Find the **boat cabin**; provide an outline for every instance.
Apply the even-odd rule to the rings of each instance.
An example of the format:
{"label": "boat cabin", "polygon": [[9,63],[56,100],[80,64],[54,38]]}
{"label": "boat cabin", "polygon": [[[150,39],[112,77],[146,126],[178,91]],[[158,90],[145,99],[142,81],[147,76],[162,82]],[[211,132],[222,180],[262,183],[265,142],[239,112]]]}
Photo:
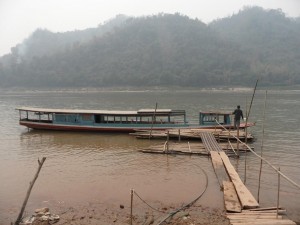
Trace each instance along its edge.
{"label": "boat cabin", "polygon": [[[200,112],[199,115],[199,124],[205,126],[218,125],[219,122],[222,125],[230,125],[231,123],[231,118],[230,118],[232,114],[231,112],[220,112],[211,111],[207,112]],[[216,122],[217,120],[218,122],[218,123]]]}
{"label": "boat cabin", "polygon": [[185,110],[159,109],[142,109],[135,111],[91,110],[67,109],[56,109],[38,108],[22,107],[16,109],[19,110],[19,124],[34,129],[38,129],[80,131],[105,131],[109,132],[113,131],[118,132],[133,132],[137,130],[163,130],[175,128],[214,128],[218,127],[221,128],[216,121],[216,120],[223,126],[231,126],[231,121],[230,117],[231,113],[227,112],[199,112],[199,122],[194,124],[190,124],[187,122]]}
{"label": "boat cabin", "polygon": [[66,109],[53,109],[37,108],[21,107],[23,108],[18,108],[20,116],[20,124],[30,128],[43,129],[66,129],[70,130],[74,129],[79,130],[100,130],[101,128],[109,131],[113,129],[117,131],[118,129],[123,130],[133,130],[136,128],[140,129],[152,127],[165,129],[166,128],[178,127],[187,125],[185,110],[157,109],[143,109],[136,111],[122,111],[100,110],[88,110]]}

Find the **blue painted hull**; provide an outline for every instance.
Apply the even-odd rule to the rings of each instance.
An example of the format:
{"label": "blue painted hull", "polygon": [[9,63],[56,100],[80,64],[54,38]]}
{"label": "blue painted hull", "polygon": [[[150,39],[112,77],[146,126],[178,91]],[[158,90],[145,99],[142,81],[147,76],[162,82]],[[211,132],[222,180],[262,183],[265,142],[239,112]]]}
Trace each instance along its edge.
{"label": "blue painted hull", "polygon": [[[222,127],[213,125],[209,126],[208,125],[204,126],[199,125],[179,124],[152,124],[154,125],[148,124],[104,124],[90,125],[62,124],[46,123],[42,122],[32,121],[21,120],[19,124],[32,129],[50,130],[71,131],[85,131],[108,132],[122,132],[127,133],[134,132],[140,130],[155,130],[178,129],[191,128],[195,129],[199,128],[204,129],[222,129]],[[225,128],[232,128],[232,125],[226,125]],[[241,128],[245,127],[245,124],[241,124]]]}

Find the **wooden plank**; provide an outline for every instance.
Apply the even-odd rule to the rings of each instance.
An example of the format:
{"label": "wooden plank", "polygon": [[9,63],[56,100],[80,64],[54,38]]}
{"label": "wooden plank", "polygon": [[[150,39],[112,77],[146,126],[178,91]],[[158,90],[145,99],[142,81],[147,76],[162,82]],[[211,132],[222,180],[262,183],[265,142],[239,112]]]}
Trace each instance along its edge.
{"label": "wooden plank", "polygon": [[[277,210],[269,210],[255,211],[246,210],[242,210],[242,213],[248,213],[246,214],[257,213],[261,213],[259,214],[268,213],[277,213]],[[286,211],[285,209],[281,209],[279,210],[278,211],[278,212],[283,214],[287,212]]]}
{"label": "wooden plank", "polygon": [[237,194],[234,187],[233,183],[229,181],[223,181],[224,194],[224,198],[225,206],[226,211],[231,212],[241,212],[241,205],[238,198]]}
{"label": "wooden plank", "polygon": [[296,225],[296,223],[290,220],[255,220],[257,221],[253,220],[255,221],[237,221],[233,222],[235,221],[229,222],[233,225]]}
{"label": "wooden plank", "polygon": [[167,151],[154,149],[142,149],[144,150],[140,150],[140,152],[154,154],[172,154],[176,155],[174,154],[181,155],[198,155],[207,156],[210,154],[208,153],[203,151],[203,152],[198,151],[196,152],[190,151],[192,152],[188,151],[183,151],[171,150]]}
{"label": "wooden plank", "polygon": [[[266,208],[261,208],[251,209],[248,211],[264,211],[273,210],[277,210],[277,207],[264,207]],[[279,207],[279,211],[280,210],[283,208]]]}
{"label": "wooden plank", "polygon": [[238,215],[234,216],[230,215],[232,216],[228,216],[226,217],[230,219],[231,220],[247,220],[262,219],[282,219],[282,216],[272,215],[256,215],[240,216]]}
{"label": "wooden plank", "polygon": [[[241,215],[277,215],[277,214],[276,210],[269,212],[265,211],[257,212],[249,212],[245,213],[243,209],[241,213],[238,214]],[[236,215],[236,213],[227,213],[227,215]]]}
{"label": "wooden plank", "polygon": [[229,158],[227,156],[224,152],[220,152],[220,155],[222,159],[228,173],[234,185],[238,196],[241,203],[243,209],[256,208],[260,206],[251,193],[242,182],[239,176],[230,162]]}
{"label": "wooden plank", "polygon": [[229,179],[229,178],[226,172],[224,167],[223,162],[218,152],[214,151],[210,151],[212,162],[214,169],[215,172],[220,186],[221,188],[223,185],[223,181],[228,181]]}
{"label": "wooden plank", "polygon": [[202,141],[204,145],[208,152],[209,151],[222,151],[222,149],[218,143],[217,142],[215,138],[212,133],[204,132],[202,133],[200,133]]}

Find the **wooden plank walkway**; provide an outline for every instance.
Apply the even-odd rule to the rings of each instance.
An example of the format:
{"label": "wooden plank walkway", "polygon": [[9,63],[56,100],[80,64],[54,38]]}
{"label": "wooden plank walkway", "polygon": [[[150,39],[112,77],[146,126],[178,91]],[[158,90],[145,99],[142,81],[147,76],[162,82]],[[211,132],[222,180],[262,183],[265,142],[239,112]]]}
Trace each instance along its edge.
{"label": "wooden plank walkway", "polygon": [[[170,154],[189,155],[195,155],[208,156],[210,155],[208,151],[204,148],[203,147],[202,143],[198,143],[192,142],[194,143],[186,142],[188,143],[179,142],[181,143],[172,142],[166,143],[166,142],[162,145],[156,145],[149,147],[150,148],[139,150],[144,153],[161,154]],[[168,148],[167,146],[168,143]]]}
{"label": "wooden plank walkway", "polygon": [[[218,143],[213,135],[208,133],[201,133],[201,138],[206,150],[210,152],[213,166],[219,181],[219,184],[222,181],[224,193],[224,198],[225,206],[227,213],[227,217],[232,225],[296,225],[296,223],[292,221],[281,216],[277,215],[277,211],[265,209],[258,209],[259,205],[251,193],[247,188],[242,182],[237,172],[236,172],[229,159]],[[232,182],[228,181],[227,177],[224,177],[224,173],[220,173],[221,167],[226,168],[227,173],[230,178]],[[251,210],[244,210],[249,209]]]}
{"label": "wooden plank walkway", "polygon": [[222,149],[218,143],[217,142],[213,134],[208,132],[202,132],[201,134],[200,132],[201,139],[204,145],[208,152],[215,151],[219,152],[223,150]]}
{"label": "wooden plank walkway", "polygon": [[235,190],[235,188],[232,182],[228,181],[223,181],[224,192],[224,196],[225,208],[227,212],[238,212],[240,213],[242,211],[237,194]]}
{"label": "wooden plank walkway", "polygon": [[296,225],[296,223],[282,216],[277,214],[276,210],[266,210],[262,209],[262,210],[257,209],[254,211],[248,210],[244,210],[240,213],[227,213],[227,217],[230,221],[230,224],[235,225]]}
{"label": "wooden plank walkway", "polygon": [[[213,134],[218,140],[227,142],[228,140],[229,139],[234,141],[237,140],[233,137],[238,135],[236,130],[230,132],[219,129],[195,129],[185,128],[183,129],[168,129],[169,135],[170,138],[175,139],[179,139],[179,135],[181,140],[186,139],[192,140],[191,139],[199,140],[201,139],[201,135],[202,133],[206,133]],[[130,134],[131,135],[135,136],[137,138],[144,139],[148,139],[151,132],[151,139],[165,139],[167,136],[167,131],[165,130],[153,130],[152,132],[148,130],[140,130]],[[246,131],[240,130],[239,135],[240,139],[244,140],[246,135]],[[247,135],[247,140],[253,140],[253,136],[248,132]]]}
{"label": "wooden plank walkway", "polygon": [[241,203],[243,209],[255,208],[259,207],[259,204],[251,193],[241,180],[238,174],[230,162],[229,158],[227,156],[224,152],[220,152],[220,155],[222,159],[228,173],[234,185],[238,196]]}
{"label": "wooden plank walkway", "polygon": [[223,181],[228,181],[229,179],[228,175],[227,174],[223,164],[222,159],[219,154],[218,152],[214,151],[210,151],[210,153],[214,170],[217,176],[218,181],[221,188],[223,188]]}

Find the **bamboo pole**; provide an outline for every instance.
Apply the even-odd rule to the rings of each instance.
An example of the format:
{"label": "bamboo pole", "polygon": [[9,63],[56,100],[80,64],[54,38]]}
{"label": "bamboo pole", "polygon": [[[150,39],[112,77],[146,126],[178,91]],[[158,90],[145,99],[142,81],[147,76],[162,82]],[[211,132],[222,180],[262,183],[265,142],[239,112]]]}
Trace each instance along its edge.
{"label": "bamboo pole", "polygon": [[248,108],[248,104],[247,97],[246,98],[246,113],[245,117],[246,115],[245,120],[246,118],[245,123],[245,141],[247,144],[247,135],[248,131],[247,124],[247,119],[248,115],[247,117]]}
{"label": "bamboo pole", "polygon": [[167,132],[167,151],[169,151],[169,129]]}
{"label": "bamboo pole", "polygon": [[[280,191],[280,173],[278,173],[278,186],[277,201],[277,213],[276,218],[278,218],[279,203]],[[280,170],[280,166],[278,170],[279,172]]]}
{"label": "bamboo pole", "polygon": [[135,190],[131,189],[131,203],[130,218],[130,225],[134,224],[132,223],[133,221],[133,195],[134,191]]}
{"label": "bamboo pole", "polygon": [[[263,114],[262,129],[262,134],[261,149],[261,153],[260,155],[262,158],[263,152],[264,139],[265,129],[264,124],[265,120],[266,104],[267,94],[267,90],[265,94],[264,110]],[[259,177],[258,190],[258,195],[257,197],[259,203],[260,191],[260,186],[262,171],[262,165],[263,161],[261,158],[260,165]]]}
{"label": "bamboo pole", "polygon": [[[237,142],[237,150],[238,158],[240,156],[239,151],[239,142]],[[237,137],[239,140],[239,125],[237,128]]]}
{"label": "bamboo pole", "polygon": [[[228,143],[229,143],[232,150],[237,157],[237,154],[232,145],[230,141],[228,139]],[[229,149],[229,148],[230,147],[226,148]]]}
{"label": "bamboo pole", "polygon": [[156,116],[157,106],[158,108],[158,103],[156,102],[155,110],[152,118],[151,131],[150,129],[149,141],[151,139],[153,127]]}
{"label": "bamboo pole", "polygon": [[[245,151],[245,155],[244,170],[244,184],[246,184],[247,170],[247,151]],[[247,134],[248,136],[247,131],[248,131],[247,127],[247,123],[246,122],[245,131],[245,141],[247,144]],[[246,100],[246,112],[248,111],[247,104],[247,97]],[[246,119],[247,121],[247,116]]]}
{"label": "bamboo pole", "polygon": [[230,129],[229,127],[229,131],[227,143],[227,149],[229,149],[230,139]]}
{"label": "bamboo pole", "polygon": [[38,169],[33,179],[30,183],[27,193],[22,206],[21,210],[15,223],[15,225],[19,225],[20,221],[21,222],[24,211],[28,200],[32,189],[36,180],[38,177],[40,171],[46,159],[46,157],[43,157],[41,161],[38,158],[38,165],[39,163]]}
{"label": "bamboo pole", "polygon": [[259,79],[257,79],[253,93],[251,101],[248,112],[246,112],[246,123],[245,130],[246,128],[245,133],[246,133],[245,136],[246,134],[245,139],[245,143],[247,143],[247,127],[248,119],[250,115],[250,113],[252,106],[253,101],[257,86]]}

